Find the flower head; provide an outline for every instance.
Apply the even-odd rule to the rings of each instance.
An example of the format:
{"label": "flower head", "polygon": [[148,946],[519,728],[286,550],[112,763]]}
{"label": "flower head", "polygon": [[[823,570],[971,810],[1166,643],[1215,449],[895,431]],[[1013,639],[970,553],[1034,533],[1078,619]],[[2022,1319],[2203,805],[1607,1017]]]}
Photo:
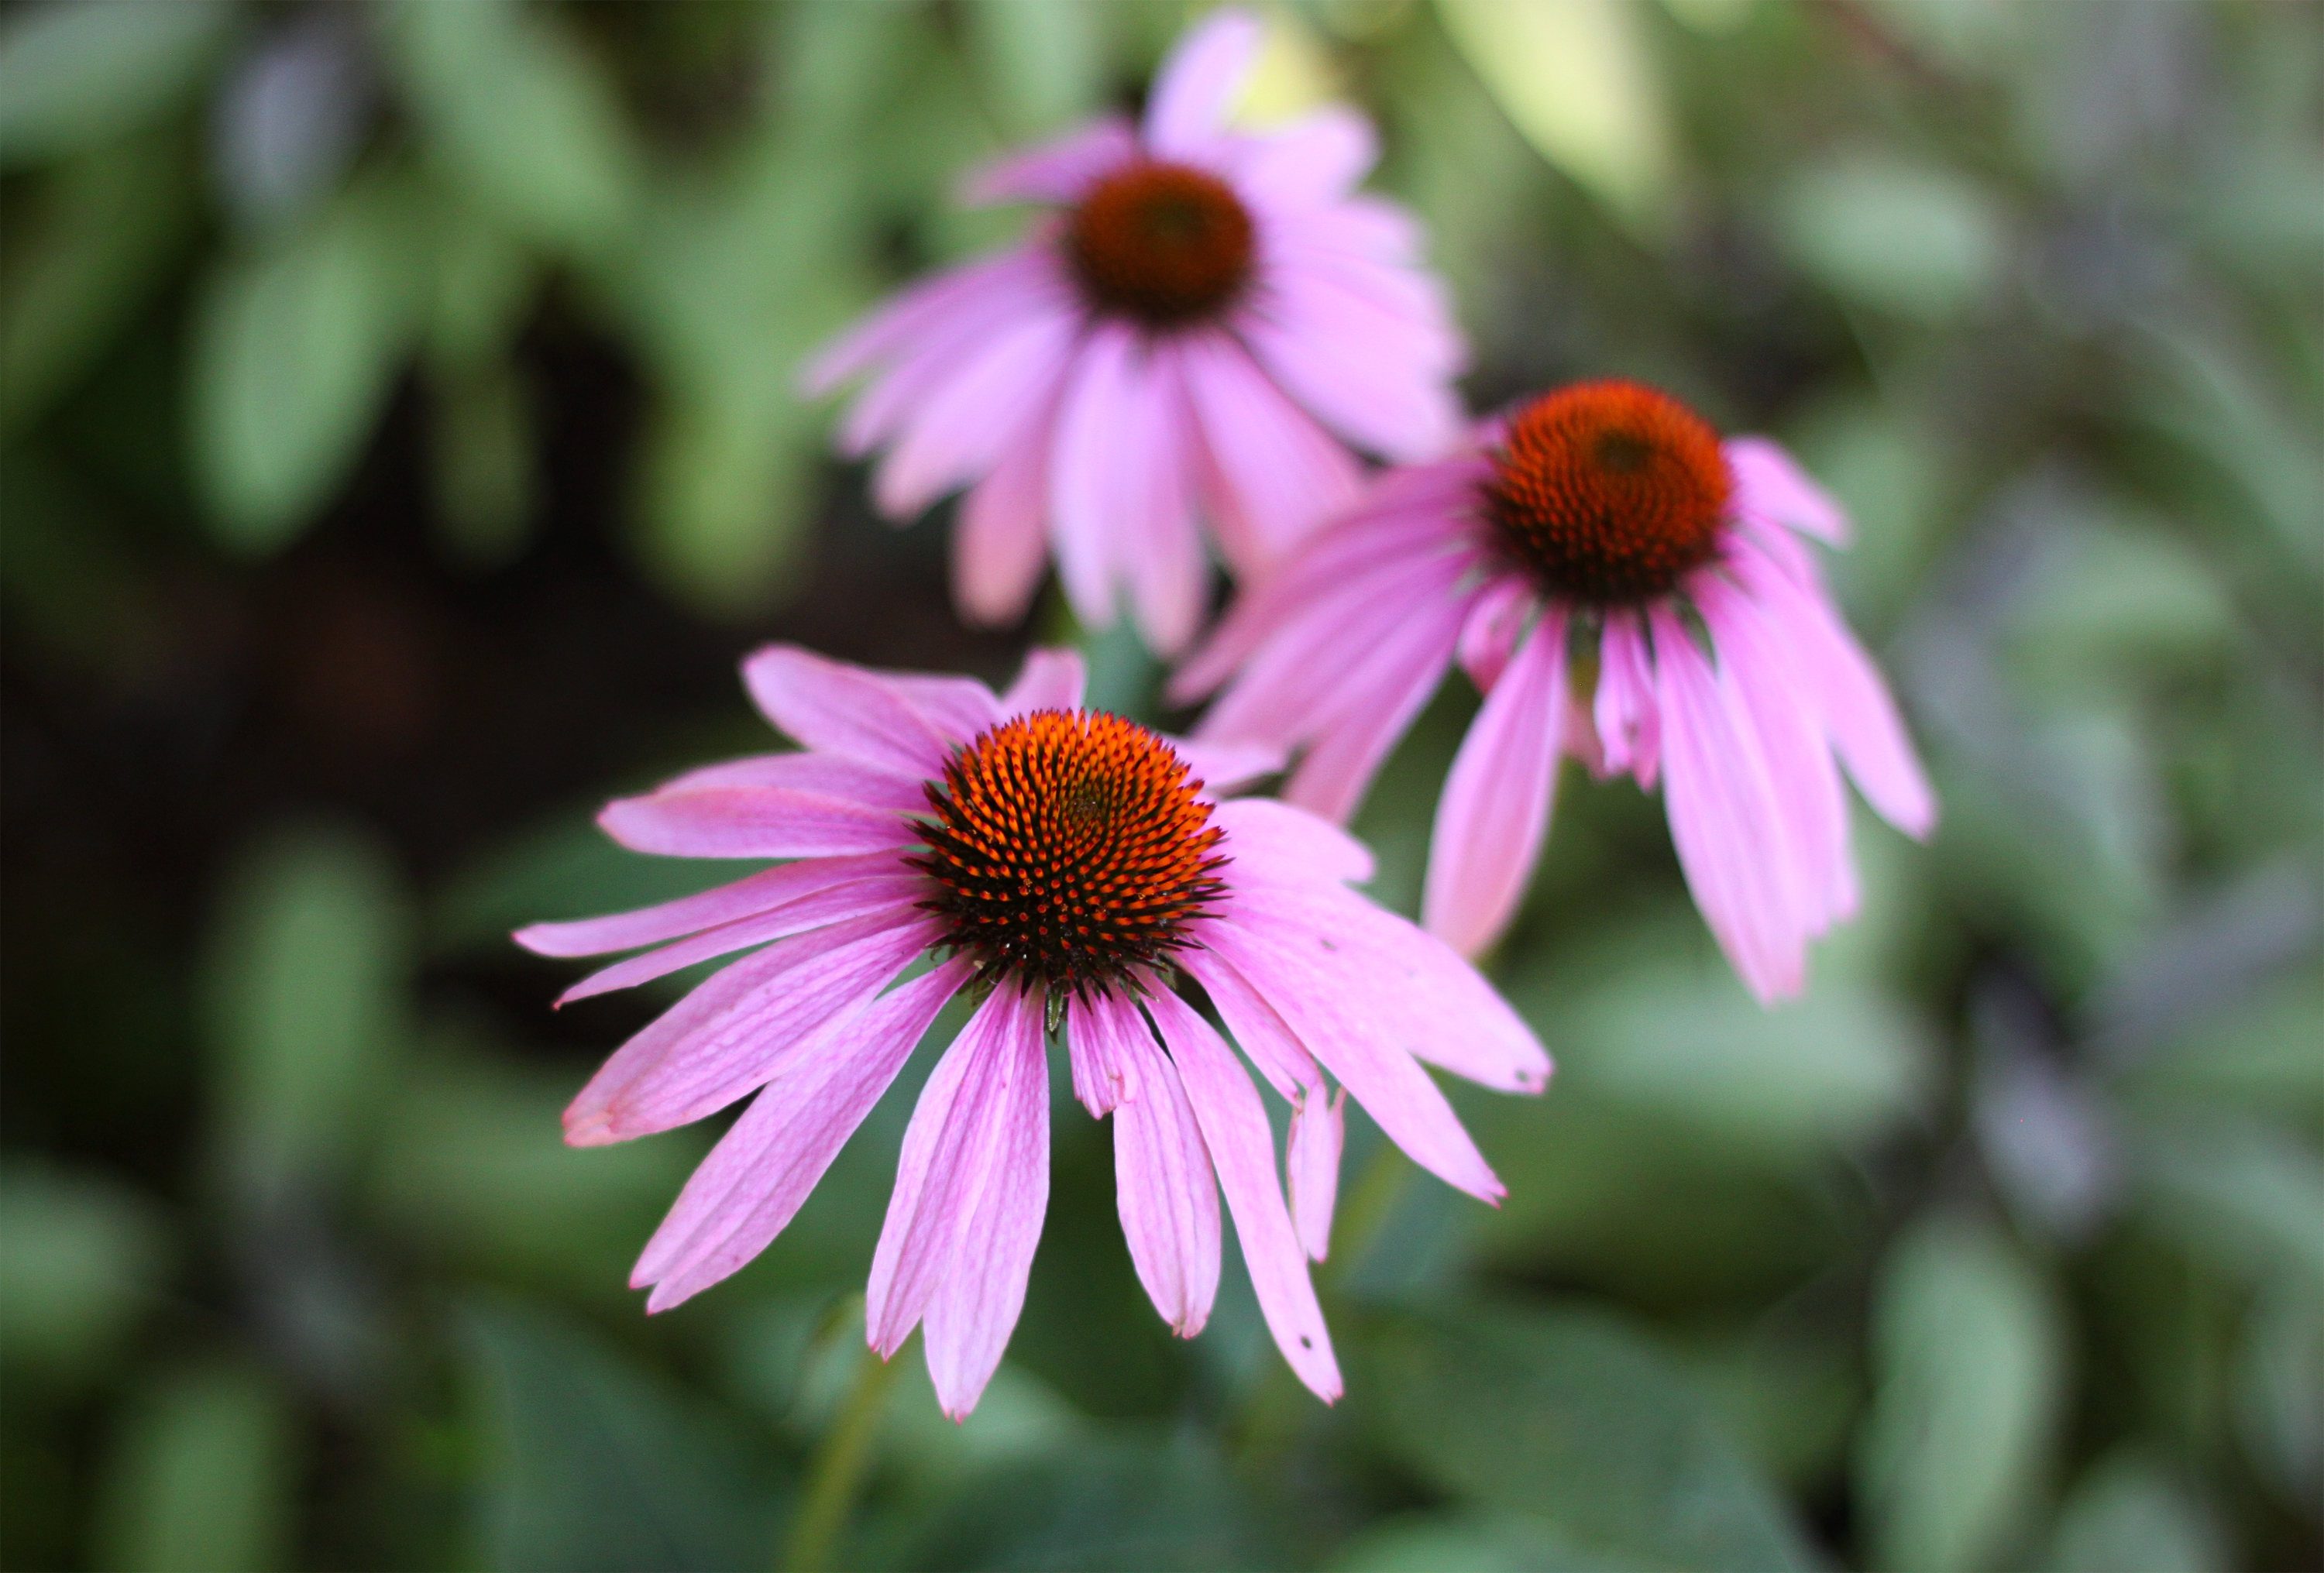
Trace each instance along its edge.
{"label": "flower head", "polygon": [[953,536],[955,599],[972,619],[1005,623],[1024,612],[1052,546],[1068,598],[1085,624],[1110,623],[1122,588],[1150,645],[1174,652],[1194,636],[1207,587],[1201,521],[1239,575],[1259,575],[1358,492],[1359,470],[1343,442],[1407,460],[1434,454],[1458,435],[1458,408],[1448,386],[1464,354],[1435,281],[1415,266],[1416,228],[1398,208],[1351,192],[1376,156],[1370,127],[1351,111],[1331,106],[1264,136],[1227,131],[1224,119],[1259,47],[1259,25],[1245,13],[1223,11],[1184,39],[1160,70],[1140,126],[1113,117],[973,174],[965,192],[973,200],[1038,202],[1053,208],[1019,245],[913,286],[822,352],[805,374],[811,391],[870,375],[842,426],[841,446],[853,455],[885,447],[873,488],[882,512],[909,520],[954,488],[970,486]]}
{"label": "flower head", "polygon": [[1770,441],[1720,437],[1677,400],[1632,382],[1601,382],[1563,387],[1480,428],[1466,453],[1386,474],[1359,505],[1240,605],[1175,680],[1180,699],[1226,687],[1198,736],[1305,750],[1286,796],[1334,820],[1351,813],[1378,766],[1456,658],[1488,697],[1457,754],[1437,811],[1425,899],[1425,926],[1471,956],[1493,942],[1512,916],[1545,836],[1561,751],[1577,754],[1601,777],[1627,771],[1649,790],[1660,780],[1679,858],[1700,909],[1744,980],[1763,1000],[1795,994],[1803,984],[1806,943],[1853,911],[1857,899],[1840,764],[1886,820],[1918,837],[1933,828],[1936,805],[1882,679],[1840,620],[1801,534],[1841,545],[1848,527],[1838,507]]}
{"label": "flower head", "polygon": [[[1348,889],[1370,873],[1364,850],[1324,822],[1276,802],[1219,800],[1212,789],[1274,767],[1272,751],[1185,743],[1082,706],[1083,669],[1071,653],[1037,652],[1006,695],[965,678],[871,672],[779,645],[745,663],[749,690],[770,720],[806,748],[700,768],[604,811],[600,823],[627,847],[671,855],[788,860],[719,888],[637,913],[527,928],[517,939],[542,954],[567,956],[652,946],[568,989],[570,1000],[747,949],[620,1048],[567,1110],[567,1141],[586,1146],[665,1130],[757,1094],[687,1185],[632,1275],[659,1311],[742,1266],[786,1226],[950,998],[967,990],[981,1002],[927,1080],[910,1121],[867,1293],[868,1338],[887,1357],[923,1326],[931,1375],[947,1413],[964,1416],[989,1381],[1018,1317],[1047,1198],[1047,1044],[1061,1037],[1080,1101],[1114,1124],[1118,1204],[1133,1265],[1160,1314],[1189,1338],[1206,1321],[1220,1273],[1222,1190],[1270,1330],[1303,1382],[1329,1401],[1341,1383],[1305,1264],[1326,1251],[1347,1095],[1425,1168],[1488,1200],[1502,1191],[1420,1061],[1513,1091],[1539,1091],[1550,1063],[1530,1032],[1471,969],[1441,943]],[[1287,1206],[1268,1122],[1244,1061],[1291,1104]],[[1199,986],[1242,1053],[1176,992],[1181,978]]]}

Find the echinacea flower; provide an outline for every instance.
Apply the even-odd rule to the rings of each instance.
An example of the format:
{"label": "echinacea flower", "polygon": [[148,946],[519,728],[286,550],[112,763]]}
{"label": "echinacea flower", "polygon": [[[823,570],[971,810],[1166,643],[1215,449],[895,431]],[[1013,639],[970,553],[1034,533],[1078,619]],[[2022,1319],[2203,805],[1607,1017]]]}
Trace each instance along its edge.
{"label": "echinacea flower", "polygon": [[839,446],[853,457],[883,447],[873,501],[900,522],[965,484],[952,542],[955,600],[971,620],[1005,624],[1023,613],[1052,547],[1071,606],[1085,626],[1111,624],[1121,588],[1150,647],[1176,653],[1197,630],[1208,589],[1201,521],[1238,576],[1259,575],[1359,489],[1359,469],[1342,440],[1398,460],[1430,456],[1458,437],[1461,414],[1448,385],[1465,355],[1435,280],[1416,268],[1417,229],[1401,209],[1351,191],[1377,156],[1370,124],[1349,109],[1327,106],[1267,135],[1229,132],[1224,122],[1262,38],[1255,19],[1232,10],[1213,14],[1176,46],[1157,76],[1140,126],[1113,117],[971,174],[967,199],[1052,205],[1021,244],[911,287],[819,354],[802,380],[815,394],[872,373],[842,425]]}
{"label": "echinacea flower", "polygon": [[[884,1358],[923,1325],[929,1371],[946,1413],[967,1414],[995,1368],[1019,1312],[1048,1194],[1047,1043],[1062,1037],[1076,1095],[1095,1117],[1113,1115],[1119,1211],[1136,1272],[1163,1318],[1189,1338],[1206,1321],[1220,1274],[1222,1188],[1268,1328],[1300,1379],[1328,1402],[1342,1387],[1305,1262],[1327,1245],[1348,1094],[1416,1161],[1465,1191],[1493,1200],[1502,1190],[1420,1061],[1508,1090],[1539,1091],[1551,1067],[1536,1038],[1475,972],[1444,946],[1346,888],[1370,876],[1369,854],[1325,822],[1271,800],[1216,801],[1206,785],[1271,768],[1270,756],[1174,742],[1125,720],[1081,709],[1083,667],[1070,652],[1037,652],[1004,696],[969,678],[872,672],[777,645],[744,664],[749,692],[772,723],[806,747],[701,768],[604,810],[600,823],[626,847],[667,855],[789,860],[711,891],[636,913],[524,929],[520,943],[557,957],[655,946],[577,983],[567,1000],[641,982],[695,962],[749,948],[619,1049],[566,1112],[567,1141],[586,1146],[664,1131],[758,1094],[690,1179],[634,1270],[651,1311],[673,1306],[740,1268],[782,1230],[955,993],[982,999],[918,1096],[870,1275],[866,1335]],[[1174,989],[1176,973],[1198,982],[1250,1065],[1291,1104],[1287,1208],[1261,1098],[1225,1039]],[[933,952],[933,969],[897,980]]]}
{"label": "echinacea flower", "polygon": [[1746,983],[1765,1001],[1795,994],[1803,984],[1806,944],[1857,905],[1846,801],[1834,756],[1882,817],[1917,838],[1933,828],[1936,805],[1882,678],[1840,618],[1801,534],[1840,546],[1849,533],[1840,509],[1769,440],[1718,435],[1675,399],[1632,382],[1600,382],[1563,387],[1480,428],[1469,452],[1387,474],[1351,512],[1235,609],[1173,684],[1184,700],[1228,685],[1196,732],[1202,740],[1305,748],[1285,797],[1337,821],[1352,813],[1374,771],[1456,658],[1487,696],[1453,762],[1437,809],[1425,894],[1425,925],[1472,957],[1497,938],[1516,909],[1545,836],[1561,751],[1575,752],[1602,778],[1627,771],[1649,790],[1660,777],[1675,848],[1698,907]]}

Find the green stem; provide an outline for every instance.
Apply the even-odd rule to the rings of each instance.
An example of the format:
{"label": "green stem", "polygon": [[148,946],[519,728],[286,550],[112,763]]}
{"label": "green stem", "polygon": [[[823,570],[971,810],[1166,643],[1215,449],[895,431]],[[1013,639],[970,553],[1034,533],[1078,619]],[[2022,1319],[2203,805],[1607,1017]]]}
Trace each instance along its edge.
{"label": "green stem", "polygon": [[862,1351],[849,1393],[819,1447],[786,1547],[784,1567],[790,1573],[824,1573],[834,1566],[834,1554],[869,1465],[889,1390],[900,1366],[900,1360],[884,1360],[869,1347]]}

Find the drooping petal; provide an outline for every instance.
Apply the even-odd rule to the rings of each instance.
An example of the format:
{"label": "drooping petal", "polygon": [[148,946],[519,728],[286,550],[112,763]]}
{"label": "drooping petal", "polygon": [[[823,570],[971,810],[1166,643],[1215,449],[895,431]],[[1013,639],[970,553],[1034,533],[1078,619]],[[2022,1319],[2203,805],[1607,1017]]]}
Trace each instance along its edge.
{"label": "drooping petal", "polygon": [[1139,627],[1150,649],[1168,658],[1189,645],[1203,618],[1208,581],[1207,565],[1194,512],[1193,475],[1194,437],[1177,346],[1165,341],[1152,346],[1146,363],[1142,396],[1133,406],[1136,423],[1120,433],[1124,507],[1117,526],[1126,538],[1118,556],[1127,572]]}
{"label": "drooping petal", "polygon": [[1201,983],[1243,1053],[1279,1095],[1296,1106],[1311,1091],[1320,1092],[1324,1083],[1322,1070],[1298,1036],[1252,984],[1225,960],[1204,948],[1182,952],[1179,959],[1185,970]]}
{"label": "drooping petal", "polygon": [[1643,622],[1636,612],[1616,612],[1606,616],[1601,630],[1599,674],[1593,701],[1595,730],[1600,751],[1599,772],[1606,777],[1630,771],[1643,789],[1652,790],[1660,770],[1660,719],[1655,698],[1654,679]]}
{"label": "drooping petal", "polygon": [[1248,579],[1268,571],[1318,526],[1355,501],[1361,475],[1353,456],[1265,375],[1239,344],[1222,332],[1189,336],[1181,349],[1187,391],[1213,479],[1211,508],[1222,549],[1240,578]]}
{"label": "drooping petal", "polygon": [[518,931],[513,937],[524,947],[544,956],[572,957],[634,949],[752,916],[826,889],[899,868],[894,855],[875,853],[853,857],[807,860],[769,869],[716,888],[632,912],[576,921],[536,924]]}
{"label": "drooping petal", "polygon": [[780,941],[722,970],[628,1042],[609,1059],[564,1113],[566,1141],[574,1145],[601,1145],[669,1129],[715,1111],[768,1081],[788,1062],[813,1051],[822,1033],[863,1008],[941,934],[941,924],[919,913],[903,919],[878,913]]}
{"label": "drooping petal", "polygon": [[1040,710],[1073,710],[1081,708],[1086,679],[1085,661],[1077,650],[1061,648],[1038,648],[1029,652],[1016,681],[1000,700],[1003,718],[1011,718]]}
{"label": "drooping petal", "polygon": [[1020,428],[991,470],[973,487],[959,507],[951,543],[951,572],[955,602],[968,621],[986,627],[1006,627],[1023,618],[1040,583],[1047,556],[1052,447],[1057,400],[1056,397]]}
{"label": "drooping petal", "polygon": [[1134,133],[1129,123],[1119,115],[1108,115],[1057,138],[979,166],[969,171],[957,189],[959,201],[974,206],[1015,202],[1067,204],[1076,201],[1091,183],[1139,154]]}
{"label": "drooping petal", "polygon": [[1000,1044],[1001,1087],[990,1136],[972,1170],[954,1182],[973,1191],[975,1200],[961,1219],[959,1243],[924,1312],[927,1367],[942,1411],[955,1421],[966,1419],[995,1371],[1019,1315],[1046,1211],[1049,1173],[1048,1097],[1040,1007],[1019,1011],[1013,1029]]}
{"label": "drooping petal", "polygon": [[1852,533],[1844,511],[1826,491],[1805,474],[1782,447],[1766,437],[1740,437],[1728,439],[1720,446],[1734,482],[1736,509],[1760,520],[1798,530],[1836,546],[1846,545]]}
{"label": "drooping petal", "polygon": [[1120,1017],[1116,1034],[1139,1084],[1139,1093],[1114,1110],[1118,1210],[1133,1265],[1158,1313],[1181,1337],[1192,1338],[1203,1329],[1214,1302],[1221,1267],[1222,1236],[1217,1182],[1202,1132],[1176,1068],[1155,1044],[1134,1003],[1103,998],[1096,1008]]}
{"label": "drooping petal", "polygon": [[819,890],[766,912],[708,928],[682,940],[604,968],[567,989],[558,999],[558,1005],[645,982],[699,961],[837,922],[886,914],[899,918],[908,917],[927,894],[927,878],[898,863],[888,871]]}
{"label": "drooping petal", "polygon": [[1424,925],[1463,955],[1476,956],[1499,936],[1526,888],[1545,837],[1554,798],[1567,703],[1564,615],[1555,607],[1547,610],[1489,694],[1460,747],[1436,808],[1424,898]]}
{"label": "drooping petal", "polygon": [[824,658],[795,646],[776,644],[756,652],[743,663],[744,680],[754,703],[773,724],[805,745],[923,780],[937,777],[954,741],[895,686],[863,668]]}
{"label": "drooping petal", "polygon": [[1471,603],[1459,636],[1456,659],[1481,693],[1490,693],[1502,676],[1539,598],[1520,575],[1503,574],[1486,583]]}
{"label": "drooping petal", "polygon": [[1112,622],[1122,512],[1119,499],[1124,474],[1119,462],[1117,434],[1134,420],[1136,339],[1127,327],[1111,322],[1099,325],[1085,339],[1063,393],[1051,462],[1050,519],[1060,579],[1074,614],[1085,627],[1105,627]]}
{"label": "drooping petal", "polygon": [[915,518],[942,495],[986,474],[1008,447],[1047,408],[1078,332],[1078,323],[1061,313],[1033,317],[997,330],[968,354],[941,386],[931,392],[876,470],[873,486],[874,505],[890,517]]}
{"label": "drooping petal", "polygon": [[1676,851],[1697,906],[1744,981],[1764,1003],[1798,993],[1804,975],[1804,938],[1797,915],[1802,904],[1792,884],[1795,860],[1754,729],[1738,720],[1736,705],[1674,613],[1659,608],[1654,616],[1658,706],[1663,726],[1665,799]]}
{"label": "drooping petal", "polygon": [[1351,817],[1379,766],[1429,700],[1449,667],[1466,607],[1448,594],[1405,625],[1383,633],[1373,654],[1349,675],[1349,687],[1365,693],[1372,704],[1344,716],[1310,748],[1285,788],[1286,800],[1338,822]]}
{"label": "drooping petal", "polygon": [[648,1310],[663,1311],[730,1274],[758,1255],[791,1220],[839,1152],[890,1086],[943,1006],[973,972],[967,961],[956,959],[881,998],[781,1081],[764,1089],[689,1179],[669,1215],[647,1246],[632,1277],[632,1287],[654,1286]]}
{"label": "drooping petal", "polygon": [[1131,1046],[1125,1042],[1125,1034],[1145,1035],[1146,1027],[1134,1010],[1116,1007],[1106,995],[1074,999],[1067,1013],[1066,1034],[1070,1070],[1074,1094],[1094,1118],[1102,1118],[1120,1105],[1140,1096],[1135,1068],[1138,1062]]}
{"label": "drooping petal", "polygon": [[1342,1088],[1326,1099],[1313,1093],[1295,1107],[1287,1140],[1286,1168],[1292,1217],[1304,1248],[1312,1260],[1323,1261],[1328,1254],[1344,1133],[1345,1088]]}
{"label": "drooping petal", "polygon": [[1039,1003],[1009,987],[998,987],[977,1010],[925,1085],[904,1138],[896,1184],[875,1253],[867,1291],[867,1339],[883,1357],[891,1357],[917,1325],[953,1265],[962,1234],[1001,1147],[1010,1104],[1010,1089],[1017,1045],[1028,1031],[1040,1032]]}
{"label": "drooping petal", "polygon": [[1435,1084],[1406,1048],[1388,1036],[1380,1022],[1353,1006],[1360,994],[1346,967],[1334,964],[1320,936],[1300,925],[1271,921],[1273,914],[1256,897],[1240,897],[1232,914],[1206,931],[1207,946],[1244,977],[1398,1146],[1417,1163],[1452,1185],[1491,1202],[1506,1193]]}
{"label": "drooping petal", "polygon": [[1163,157],[1183,158],[1204,152],[1212,144],[1256,59],[1264,34],[1259,22],[1246,12],[1223,8],[1212,14],[1177,43],[1157,73],[1147,106],[1141,135],[1149,152]]}
{"label": "drooping petal", "polygon": [[830,857],[867,852],[908,844],[915,837],[903,816],[891,810],[868,807],[856,801],[779,787],[729,786],[662,792],[611,802],[599,814],[597,823],[613,840],[632,851],[679,857],[775,859]]}
{"label": "drooping petal", "polygon": [[1272,1134],[1255,1087],[1214,1030],[1174,995],[1161,991],[1148,1005],[1170,1053],[1218,1176],[1265,1320],[1282,1353],[1302,1382],[1327,1403],[1337,1401],[1343,1387],[1304,1256],[1277,1181]]}

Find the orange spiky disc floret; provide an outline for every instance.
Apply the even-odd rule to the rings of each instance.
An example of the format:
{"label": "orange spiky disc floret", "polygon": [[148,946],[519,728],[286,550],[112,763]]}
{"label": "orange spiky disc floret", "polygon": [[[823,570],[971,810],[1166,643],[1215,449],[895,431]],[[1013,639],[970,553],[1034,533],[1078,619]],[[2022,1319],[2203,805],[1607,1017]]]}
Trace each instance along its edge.
{"label": "orange spiky disc floret", "polygon": [[962,749],[927,791],[935,823],[922,826],[928,854],[910,860],[943,888],[927,906],[949,922],[946,943],[975,959],[987,976],[1083,993],[1124,986],[1133,967],[1157,964],[1191,940],[1186,929],[1225,888],[1214,874],[1226,860],[1212,854],[1222,835],[1183,759],[1156,734],[1135,723],[1102,713],[1041,711],[1002,722]]}
{"label": "orange spiky disc floret", "polygon": [[1486,508],[1510,554],[1555,593],[1592,604],[1629,604],[1666,593],[1711,557],[1733,485],[1715,431],[1687,407],[1656,390],[1620,380],[1574,384],[1535,400],[1509,422],[1485,492]]}
{"label": "orange spiky disc floret", "polygon": [[1199,169],[1167,162],[1133,163],[1098,181],[1071,215],[1065,240],[1074,271],[1093,307],[1159,330],[1216,317],[1243,288],[1252,269],[1254,231],[1249,211],[1224,181]]}

